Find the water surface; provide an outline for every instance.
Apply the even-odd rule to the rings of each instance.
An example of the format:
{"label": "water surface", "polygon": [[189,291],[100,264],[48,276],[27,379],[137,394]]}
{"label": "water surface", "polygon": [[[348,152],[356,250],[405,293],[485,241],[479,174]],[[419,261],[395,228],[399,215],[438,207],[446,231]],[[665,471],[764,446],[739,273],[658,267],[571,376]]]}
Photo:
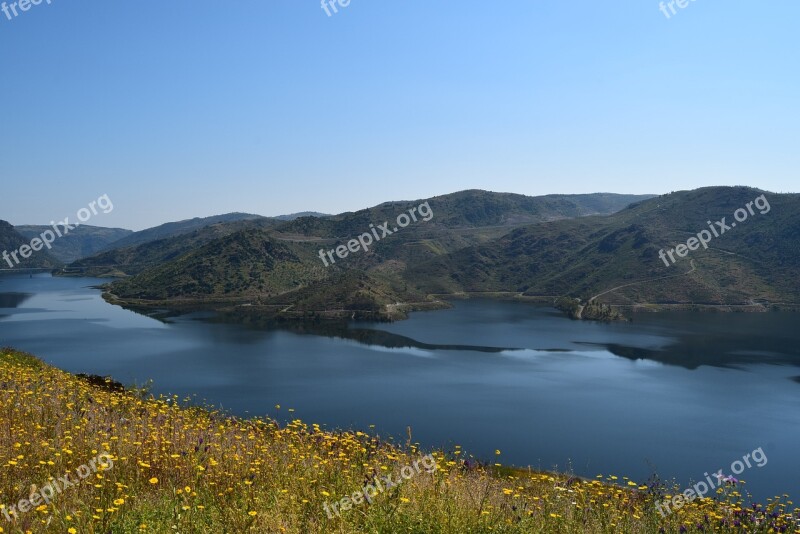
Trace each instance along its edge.
{"label": "water surface", "polygon": [[456,302],[452,310],[415,313],[408,321],[284,329],[222,321],[197,314],[161,321],[104,303],[94,286],[104,279],[0,276],[0,343],[28,351],[69,372],[110,375],[126,384],[154,380],[154,391],[197,396],[237,414],[276,415],[275,404],[282,405],[279,417],[297,417],[332,428],[369,428],[404,439],[408,428],[424,447],[461,445],[479,458],[493,460],[495,448],[502,450],[501,462],[545,468],[571,469],[579,475],[615,474],[643,481],[654,472],[685,485],[721,468],[728,474],[731,463],[761,446],[769,463],[745,471],[746,489],[761,499],[786,492],[800,499],[800,382],[800,315],[788,313],[744,314],[672,313],[635,315],[632,323],[606,324],[570,321],[553,309],[520,303],[477,300]]}

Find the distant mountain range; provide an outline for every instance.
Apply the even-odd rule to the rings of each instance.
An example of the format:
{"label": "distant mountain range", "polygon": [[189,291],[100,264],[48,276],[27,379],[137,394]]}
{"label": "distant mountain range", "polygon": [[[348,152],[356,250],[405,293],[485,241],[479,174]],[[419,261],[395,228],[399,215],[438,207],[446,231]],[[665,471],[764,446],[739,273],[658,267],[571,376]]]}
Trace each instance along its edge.
{"label": "distant mountain range", "polygon": [[[280,319],[343,317],[400,318],[409,310],[447,306],[441,298],[483,295],[554,302],[578,318],[608,318],[633,307],[658,309],[715,307],[721,309],[764,310],[775,306],[795,309],[800,300],[800,195],[769,193],[746,187],[711,187],[659,196],[609,194],[528,196],[472,190],[427,199],[388,202],[368,209],[331,216],[309,212],[273,218],[238,213],[172,223],[129,234],[109,244],[110,234],[96,235],[92,246],[108,250],[69,264],[67,271],[84,275],[126,277],[109,285],[108,300],[127,306],[234,310]],[[359,250],[329,266],[319,258],[389,220],[392,229],[398,216],[425,203],[431,208],[431,221],[418,220],[372,244],[367,252]],[[729,226],[749,203],[752,215],[712,239],[709,224],[724,218]],[[708,230],[707,250],[702,245],[682,256],[674,251],[704,230]],[[759,196],[769,203],[769,211],[754,210],[752,202]],[[673,251],[674,264],[664,259],[668,251]]]}
{"label": "distant mountain range", "polygon": [[[256,311],[290,318],[338,315],[377,316],[396,316],[411,308],[443,306],[441,302],[414,288],[403,275],[408,266],[497,239],[513,230],[530,224],[618,211],[631,203],[649,199],[652,195],[552,195],[539,197],[471,190],[422,200],[389,202],[364,210],[327,217],[303,216],[277,223],[272,219],[218,224],[189,234],[177,235],[134,247],[118,248],[73,264],[69,268],[93,275],[131,274],[136,276],[115,283],[110,291],[118,302],[139,306],[205,306],[217,308],[244,304]],[[427,201],[434,213],[432,220],[411,225],[362,254],[355,254],[346,261],[327,268],[319,258],[319,248],[329,249],[370,230],[370,225],[390,220]]]}
{"label": "distant mountain range", "polygon": [[[265,224],[294,220],[300,217],[324,217],[328,215],[316,212],[304,212],[271,218],[242,213],[233,213],[168,223],[138,232],[126,229],[98,227],[86,225],[78,226],[52,242],[48,259],[30,257],[25,264],[30,266],[52,268],[62,264],[68,264],[97,255],[106,251],[112,251],[110,255],[101,257],[108,263],[119,263],[115,258],[117,251],[139,245],[148,245],[148,249],[154,248],[154,243],[162,239],[192,234],[210,226],[243,221],[259,221]],[[13,230],[29,242],[47,230],[52,230],[51,226],[29,225],[13,226]],[[154,264],[151,257],[145,255],[136,262],[138,266]],[[7,228],[12,226],[6,222],[6,229],[0,228],[0,235],[4,232],[11,236]],[[103,269],[103,274],[126,274]],[[176,250],[160,257],[174,257]],[[207,237],[214,232],[203,232],[202,237]],[[135,272],[143,269],[140,267],[129,270]],[[231,232],[236,229],[235,225],[230,225]]]}
{"label": "distant mountain range", "polygon": [[196,218],[175,222],[166,223],[152,228],[132,233],[128,236],[112,244],[107,249],[114,248],[116,249],[138,245],[166,238],[187,234],[205,227],[219,223],[225,223],[265,219],[265,217],[257,215],[242,213],[232,213],[222,215],[200,218]]}
{"label": "distant mountain range", "polygon": [[[70,263],[82,258],[94,255],[107,248],[114,243],[132,234],[131,230],[98,227],[85,225],[81,225],[71,230],[66,234],[52,242],[52,248],[49,252],[55,259],[63,263]],[[37,226],[25,225],[23,226],[15,226],[14,229],[29,240],[41,235],[46,230],[52,230],[51,226]]]}

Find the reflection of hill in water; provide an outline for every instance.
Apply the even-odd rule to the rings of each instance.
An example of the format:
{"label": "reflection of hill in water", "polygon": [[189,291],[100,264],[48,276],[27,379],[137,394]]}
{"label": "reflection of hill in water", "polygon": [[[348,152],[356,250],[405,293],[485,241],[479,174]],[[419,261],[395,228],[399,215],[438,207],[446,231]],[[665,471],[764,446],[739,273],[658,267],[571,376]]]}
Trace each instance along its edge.
{"label": "reflection of hill in water", "polygon": [[32,298],[33,294],[29,293],[18,293],[12,292],[10,293],[0,293],[0,308],[16,308],[28,299]]}
{"label": "reflection of hill in water", "polygon": [[[650,348],[624,343],[573,341],[573,345],[591,347],[607,351],[615,355],[632,361],[647,360],[690,369],[706,366],[729,368],[750,364],[763,364],[800,366],[800,347],[792,336],[794,331],[781,321],[772,320],[770,334],[744,329],[737,335],[725,330],[707,328],[690,331],[684,329],[671,331],[672,344],[657,348]],[[183,315],[183,320],[190,320],[242,326],[255,333],[260,332],[265,335],[277,331],[288,331],[299,335],[320,336],[354,341],[362,344],[390,348],[412,348],[427,350],[473,351],[487,353],[530,349],[551,352],[570,352],[572,349],[525,346],[525,341],[510,341],[517,347],[497,346],[424,343],[409,337],[381,330],[365,328],[349,328],[347,321],[299,322],[263,317],[256,313],[244,311],[218,313],[205,311]],[[182,312],[148,310],[142,313],[169,323],[172,317],[181,316]],[[788,316],[787,320],[793,321],[795,316]],[[800,376],[794,380],[800,382]]]}
{"label": "reflection of hill in water", "polygon": [[675,343],[660,349],[651,349],[611,343],[579,343],[585,345],[601,347],[617,356],[633,360],[650,360],[691,369],[695,369],[703,365],[716,367],[733,368],[743,365],[754,364],[789,365],[800,366],[800,348],[788,339],[769,337],[736,336],[730,335],[720,337],[706,333],[705,335],[685,334],[676,339]]}
{"label": "reflection of hill in water", "polygon": [[222,313],[216,316],[209,318],[198,317],[198,320],[207,320],[211,322],[230,324],[239,324],[246,327],[261,330],[266,332],[279,330],[291,332],[300,335],[320,336],[350,340],[367,345],[381,346],[387,348],[414,348],[426,350],[440,350],[473,351],[489,353],[497,353],[509,350],[521,350],[517,348],[468,345],[432,344],[420,342],[408,337],[380,330],[366,329],[351,329],[346,322],[333,321],[315,322],[280,321],[263,318],[251,313]]}

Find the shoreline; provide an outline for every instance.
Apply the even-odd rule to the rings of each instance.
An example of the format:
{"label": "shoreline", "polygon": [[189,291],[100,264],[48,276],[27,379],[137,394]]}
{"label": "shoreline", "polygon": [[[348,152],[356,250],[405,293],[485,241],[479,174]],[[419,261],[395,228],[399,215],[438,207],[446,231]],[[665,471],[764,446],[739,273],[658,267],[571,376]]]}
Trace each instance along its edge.
{"label": "shoreline", "polygon": [[[411,312],[451,309],[450,301],[469,300],[480,298],[503,301],[512,301],[551,306],[563,312],[567,317],[577,320],[594,320],[604,322],[631,321],[621,312],[644,313],[662,313],[690,311],[708,313],[766,313],[774,311],[800,312],[800,303],[777,302],[725,303],[646,303],[612,304],[574,299],[574,304],[561,305],[558,301],[566,298],[549,295],[528,295],[518,292],[496,291],[433,293],[427,295],[436,301],[386,304],[382,311],[345,309],[311,310],[291,310],[295,305],[286,303],[274,304],[253,303],[259,299],[244,297],[220,298],[198,298],[154,300],[121,298],[101,285],[102,297],[107,303],[136,311],[163,310],[180,314],[193,312],[210,311],[222,313],[239,312],[257,313],[278,321],[294,321],[298,322],[354,320],[373,320],[379,322],[390,322],[406,320]],[[588,315],[583,311],[590,306],[598,308],[598,313]]]}

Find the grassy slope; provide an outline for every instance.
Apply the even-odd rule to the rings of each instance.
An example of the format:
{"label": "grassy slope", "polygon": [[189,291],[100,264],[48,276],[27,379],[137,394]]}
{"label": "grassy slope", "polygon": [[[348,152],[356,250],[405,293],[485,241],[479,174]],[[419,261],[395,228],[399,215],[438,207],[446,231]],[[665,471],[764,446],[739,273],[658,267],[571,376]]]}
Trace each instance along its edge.
{"label": "grassy slope", "polygon": [[[113,465],[55,496],[51,503],[19,515],[10,524],[0,515],[0,532],[86,533],[107,532],[118,534],[147,532],[316,533],[404,532],[417,533],[629,533],[680,532],[769,532],[792,523],[781,498],[756,511],[742,509],[734,491],[692,503],[663,520],[655,510],[653,498],[663,492],[661,486],[611,485],[616,476],[590,482],[569,476],[495,467],[465,466],[463,451],[433,452],[437,468],[432,474],[422,471],[388,492],[330,519],[321,506],[357,492],[374,473],[396,475],[426,455],[410,442],[401,447],[362,432],[330,432],[296,421],[283,427],[268,419],[239,420],[211,410],[181,406],[180,398],[153,397],[136,391],[115,391],[45,365],[33,357],[8,349],[0,350],[0,502],[9,505],[29,496],[38,488],[69,473],[75,482],[77,468],[100,453],[110,452]],[[735,521],[742,521],[742,528],[729,526]]]}
{"label": "grassy slope", "polygon": [[313,261],[313,250],[297,245],[288,244],[271,239],[268,233],[260,229],[247,229],[213,240],[170,261],[146,270],[135,278],[114,283],[114,293],[121,296],[152,300],[181,298],[185,299],[206,298],[267,298],[294,290],[312,281],[323,279],[327,274],[320,260]]}
{"label": "grassy slope", "polygon": [[200,248],[213,240],[222,238],[244,229],[269,227],[275,222],[267,219],[250,220],[215,223],[187,233],[157,239],[136,245],[120,247],[72,263],[68,268],[84,276],[133,276],[151,268],[165,264]]}
{"label": "grassy slope", "polygon": [[658,250],[671,248],[707,227],[706,220],[716,221],[724,217],[731,223],[734,211],[762,193],[751,188],[705,188],[700,190],[671,194],[643,202],[608,217],[591,217],[534,225],[518,229],[495,241],[466,249],[411,267],[406,277],[418,290],[436,293],[467,291],[507,291],[538,295],[567,295],[587,299],[615,287],[632,284],[600,297],[599,301],[619,304],[646,303],[746,304],[752,299],[776,302],[800,302],[800,195],[767,194],[772,210],[764,216],[758,213],[709,243],[711,248],[690,253],[697,270],[685,276],[676,276],[693,270],[689,257],[667,268],[658,256]]}
{"label": "grassy slope", "polygon": [[406,291],[407,285],[396,281],[396,277],[337,267],[325,268],[316,255],[316,244],[275,240],[268,230],[251,228],[211,241],[180,256],[175,260],[147,269],[138,276],[116,282],[112,285],[113,301],[123,299],[130,305],[151,306],[163,303],[173,305],[228,307],[235,304],[252,305],[242,312],[307,318],[351,316],[366,317],[387,316],[389,304],[424,298]]}

